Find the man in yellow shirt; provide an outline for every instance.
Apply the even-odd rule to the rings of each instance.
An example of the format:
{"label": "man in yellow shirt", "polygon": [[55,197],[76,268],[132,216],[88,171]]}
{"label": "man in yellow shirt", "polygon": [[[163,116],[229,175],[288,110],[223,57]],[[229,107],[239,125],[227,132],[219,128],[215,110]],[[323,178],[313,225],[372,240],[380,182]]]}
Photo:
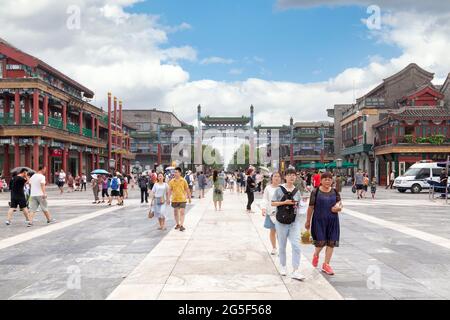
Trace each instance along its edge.
{"label": "man in yellow shirt", "polygon": [[183,225],[185,217],[185,209],[188,198],[191,203],[191,196],[190,192],[189,187],[185,179],[181,176],[182,172],[181,168],[177,167],[174,173],[174,177],[169,183],[169,192],[173,209],[174,207],[174,215],[176,223],[175,229],[179,229],[180,231],[184,231],[185,229]]}

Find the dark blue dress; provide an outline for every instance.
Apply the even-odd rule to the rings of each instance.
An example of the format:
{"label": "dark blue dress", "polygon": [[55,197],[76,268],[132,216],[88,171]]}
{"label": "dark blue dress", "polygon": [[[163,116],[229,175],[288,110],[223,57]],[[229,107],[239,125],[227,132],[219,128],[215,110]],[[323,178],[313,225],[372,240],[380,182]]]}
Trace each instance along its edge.
{"label": "dark blue dress", "polygon": [[311,233],[313,240],[313,244],[317,247],[325,247],[323,246],[335,247],[339,246],[340,229],[339,222],[339,214],[334,213],[330,210],[335,204],[341,200],[339,193],[332,189],[330,192],[326,193],[316,189],[311,198],[311,205],[314,205],[314,209],[311,226]]}

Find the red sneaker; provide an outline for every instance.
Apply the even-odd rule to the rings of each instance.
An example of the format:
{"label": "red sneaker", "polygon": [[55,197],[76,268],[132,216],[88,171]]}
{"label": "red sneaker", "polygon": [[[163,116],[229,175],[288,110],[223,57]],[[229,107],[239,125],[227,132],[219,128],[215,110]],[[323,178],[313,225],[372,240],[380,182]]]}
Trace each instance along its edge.
{"label": "red sneaker", "polygon": [[314,268],[317,268],[318,266],[319,260],[319,256],[313,255],[312,264]]}
{"label": "red sneaker", "polygon": [[334,275],[334,271],[333,270],[329,264],[323,263],[322,267],[322,271],[329,275]]}

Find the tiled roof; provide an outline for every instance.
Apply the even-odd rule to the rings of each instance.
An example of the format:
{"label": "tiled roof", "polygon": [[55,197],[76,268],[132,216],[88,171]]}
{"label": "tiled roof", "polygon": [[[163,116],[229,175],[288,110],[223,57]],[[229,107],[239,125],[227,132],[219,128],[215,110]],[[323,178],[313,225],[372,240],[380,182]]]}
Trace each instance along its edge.
{"label": "tiled roof", "polygon": [[426,119],[450,119],[450,110],[446,108],[427,107],[427,108],[408,107],[402,111],[397,113],[392,114],[395,118],[402,119],[411,119],[415,118]]}

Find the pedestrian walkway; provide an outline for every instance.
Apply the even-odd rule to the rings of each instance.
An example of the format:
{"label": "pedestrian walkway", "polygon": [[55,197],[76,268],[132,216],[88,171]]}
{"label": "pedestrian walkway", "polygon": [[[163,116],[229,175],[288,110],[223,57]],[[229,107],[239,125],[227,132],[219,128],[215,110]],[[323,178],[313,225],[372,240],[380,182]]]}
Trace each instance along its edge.
{"label": "pedestrian walkway", "polygon": [[[245,194],[235,194],[225,193],[222,211],[215,212],[212,201],[212,194],[210,190],[205,198],[197,202],[187,215],[185,232],[173,230],[152,250],[135,270],[109,295],[108,299],[247,299],[254,300],[269,299],[343,299],[340,295],[318,271],[312,268],[309,260],[302,256],[301,272],[308,277],[303,282],[280,276],[277,270],[276,256],[270,256],[270,246],[267,230],[263,228],[263,217],[258,213],[248,215],[245,211]],[[290,247],[288,247],[288,259],[290,259]]]}

